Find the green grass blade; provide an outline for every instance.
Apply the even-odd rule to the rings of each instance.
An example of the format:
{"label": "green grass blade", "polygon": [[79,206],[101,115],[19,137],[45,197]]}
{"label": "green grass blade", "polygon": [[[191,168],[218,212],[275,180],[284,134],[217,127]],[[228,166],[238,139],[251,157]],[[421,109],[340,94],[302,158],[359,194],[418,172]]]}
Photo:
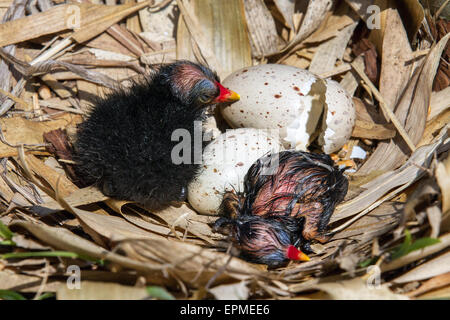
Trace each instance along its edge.
{"label": "green grass blade", "polygon": [[155,286],[149,286],[146,288],[149,295],[153,298],[155,298],[163,300],[173,300],[175,299],[173,295],[171,295],[168,291],[161,287]]}
{"label": "green grass blade", "polygon": [[0,237],[6,240],[11,240],[14,235],[14,233],[9,230],[9,228],[0,221]]}
{"label": "green grass blade", "polygon": [[20,294],[14,291],[8,290],[0,290],[0,299],[7,300],[25,300],[27,299]]}
{"label": "green grass blade", "polygon": [[1,255],[0,256],[3,259],[19,258],[40,257],[56,257],[75,258],[79,258],[79,255],[75,253],[71,252],[61,251],[40,251],[38,252],[16,252],[8,253]]}

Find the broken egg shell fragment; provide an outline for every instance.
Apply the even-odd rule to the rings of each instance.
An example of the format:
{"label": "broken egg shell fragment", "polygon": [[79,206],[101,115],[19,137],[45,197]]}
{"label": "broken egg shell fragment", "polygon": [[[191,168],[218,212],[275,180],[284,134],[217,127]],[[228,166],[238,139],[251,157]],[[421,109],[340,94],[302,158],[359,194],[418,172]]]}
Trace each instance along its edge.
{"label": "broken egg shell fragment", "polygon": [[243,183],[245,175],[252,164],[258,159],[269,152],[273,152],[277,153],[283,149],[278,137],[270,134],[269,130],[261,130],[249,128],[228,130],[206,146],[203,152],[203,160],[199,174],[194,179],[188,186],[188,200],[192,207],[198,212],[204,214],[217,214],[225,191],[243,191]]}
{"label": "broken egg shell fragment", "polygon": [[350,139],[356,119],[356,110],[352,99],[349,94],[345,91],[340,84],[335,81],[328,79],[325,80],[326,88],[326,106],[325,104],[326,115],[323,120],[322,127],[322,131],[318,139],[318,141],[325,153],[329,154],[338,150]]}

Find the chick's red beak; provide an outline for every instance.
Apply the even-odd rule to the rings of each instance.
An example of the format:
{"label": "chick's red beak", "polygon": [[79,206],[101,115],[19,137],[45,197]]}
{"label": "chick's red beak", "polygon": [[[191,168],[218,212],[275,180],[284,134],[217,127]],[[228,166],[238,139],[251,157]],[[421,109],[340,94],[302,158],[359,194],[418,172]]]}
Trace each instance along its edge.
{"label": "chick's red beak", "polygon": [[225,102],[234,102],[239,100],[240,98],[239,94],[238,94],[235,92],[226,88],[219,83],[217,81],[216,85],[217,84],[220,90],[219,96],[216,98],[214,102],[218,103]]}
{"label": "chick's red beak", "polygon": [[310,259],[306,254],[296,248],[295,246],[291,245],[290,245],[287,250],[287,256],[290,260],[303,261],[309,261]]}

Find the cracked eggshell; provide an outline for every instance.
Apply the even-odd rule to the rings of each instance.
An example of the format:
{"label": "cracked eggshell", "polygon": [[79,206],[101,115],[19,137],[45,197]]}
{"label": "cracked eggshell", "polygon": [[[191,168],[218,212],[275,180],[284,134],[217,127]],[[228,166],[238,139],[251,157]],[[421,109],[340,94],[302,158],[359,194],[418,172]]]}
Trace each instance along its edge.
{"label": "cracked eggshell", "polygon": [[[222,82],[225,86],[240,93],[242,99],[230,105],[221,108],[221,112],[226,121],[234,128],[245,127],[271,129],[277,129],[285,147],[306,151],[310,143],[322,133],[324,149],[328,153],[339,149],[349,138],[354,124],[355,114],[352,100],[336,82],[322,79],[308,71],[291,66],[276,64],[266,64],[240,69],[229,76]],[[326,117],[327,121],[319,123],[322,113],[329,109],[335,113]],[[343,127],[334,125],[334,121],[338,121]],[[348,113],[349,119],[343,119]],[[329,124],[329,128],[322,127]]]}
{"label": "cracked eggshell", "polygon": [[323,99],[325,88],[323,80],[308,71],[291,66],[276,64],[265,64],[241,69],[228,76],[223,82],[225,86],[240,93],[241,99],[230,105],[221,108],[222,115],[233,128],[245,127],[278,129],[285,147],[303,150],[309,145],[310,136],[318,125],[323,108]]}
{"label": "cracked eggshell", "polygon": [[228,130],[206,146],[203,152],[203,160],[199,174],[196,177],[188,186],[188,201],[195,210],[203,214],[217,214],[225,191],[233,191],[231,190],[243,191],[244,188],[243,183],[245,175],[252,164],[258,159],[269,152],[280,152],[283,148],[278,136],[272,135],[266,130],[261,130],[249,128]]}
{"label": "cracked eggshell", "polygon": [[356,110],[352,99],[349,94],[345,91],[340,84],[335,81],[326,78],[326,108],[327,112],[322,125],[322,131],[319,137],[318,141],[325,153],[329,154],[338,150],[348,141],[351,136],[356,119]]}

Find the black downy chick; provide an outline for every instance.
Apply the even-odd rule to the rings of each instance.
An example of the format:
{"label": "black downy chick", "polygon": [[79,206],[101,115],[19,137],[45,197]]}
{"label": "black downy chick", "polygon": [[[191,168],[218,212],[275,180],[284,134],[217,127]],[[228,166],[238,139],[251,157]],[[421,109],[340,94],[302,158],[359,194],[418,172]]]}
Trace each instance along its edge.
{"label": "black downy chick", "polygon": [[[205,108],[220,102],[230,102],[239,100],[239,95],[223,87],[219,82],[218,76],[207,67],[187,61],[179,61],[171,64],[162,65],[143,82],[135,83],[128,89],[119,90],[98,101],[93,107],[87,119],[79,126],[75,147],[77,170],[87,184],[95,184],[106,195],[124,200],[135,201],[149,208],[162,208],[175,201],[183,201],[186,197],[186,187],[198,172],[199,164],[193,163],[194,145],[194,121],[203,121]],[[172,141],[172,135],[177,128],[188,132],[191,138],[188,146],[191,156],[191,163],[174,163],[172,156],[173,149],[180,141]]]}

